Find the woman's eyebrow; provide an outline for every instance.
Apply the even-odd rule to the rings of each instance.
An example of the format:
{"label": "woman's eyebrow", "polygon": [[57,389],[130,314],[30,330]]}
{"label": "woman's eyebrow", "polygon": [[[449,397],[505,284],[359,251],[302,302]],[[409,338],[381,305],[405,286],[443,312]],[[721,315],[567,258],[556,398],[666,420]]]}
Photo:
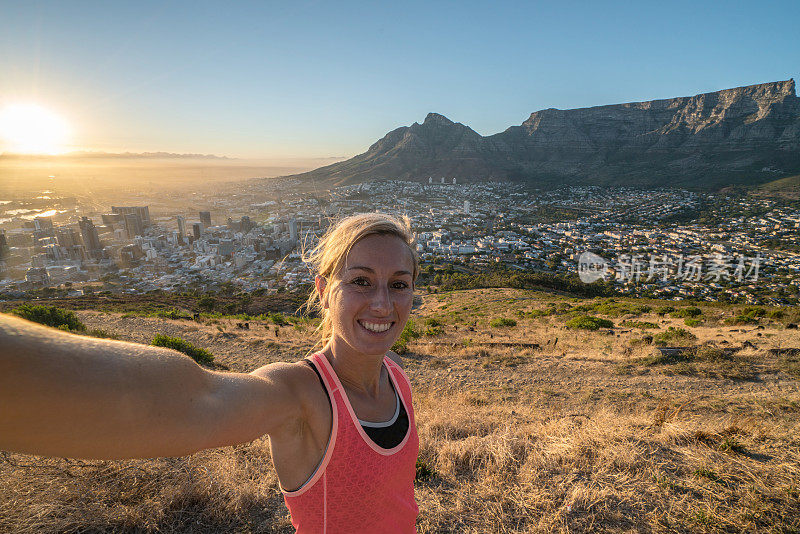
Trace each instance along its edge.
{"label": "woman's eyebrow", "polygon": [[[369,272],[374,274],[375,270],[370,267],[364,266],[351,266],[346,269],[347,271],[356,270],[361,270]],[[411,272],[404,270],[399,270],[394,273],[394,276],[407,275],[411,276],[412,274]]]}
{"label": "woman's eyebrow", "polygon": [[353,266],[347,268],[348,271],[353,270],[363,270],[372,273],[376,272],[372,268],[364,266]]}

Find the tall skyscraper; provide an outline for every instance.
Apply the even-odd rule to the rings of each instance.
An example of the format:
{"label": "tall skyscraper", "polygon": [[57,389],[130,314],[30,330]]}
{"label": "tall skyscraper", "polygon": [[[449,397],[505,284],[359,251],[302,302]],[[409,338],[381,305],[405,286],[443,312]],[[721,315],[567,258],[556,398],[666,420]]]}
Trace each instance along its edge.
{"label": "tall skyscraper", "polygon": [[122,215],[135,214],[139,216],[143,228],[146,228],[150,226],[150,221],[149,206],[135,207],[118,207],[112,206],[112,212],[117,213]]}
{"label": "tall skyscraper", "polygon": [[98,258],[102,257],[103,246],[100,241],[97,230],[92,221],[92,220],[86,217],[82,217],[79,224],[84,245],[90,257]]}
{"label": "tall skyscraper", "polygon": [[199,214],[200,221],[206,228],[211,226],[211,216],[210,211],[200,211]]}
{"label": "tall skyscraper", "polygon": [[471,206],[469,200],[465,200],[464,203],[464,214],[469,215]]}
{"label": "tall skyscraper", "polygon": [[291,219],[289,222],[289,232],[291,241],[296,242],[298,238],[298,221],[295,219]]}
{"label": "tall skyscraper", "polygon": [[54,229],[53,223],[51,218],[47,217],[36,217],[33,222],[34,224],[34,229],[40,231],[45,231]]}
{"label": "tall skyscraper", "polygon": [[129,239],[133,239],[134,237],[139,236],[143,234],[143,221],[138,213],[129,213],[124,215],[125,227],[128,234]]}
{"label": "tall skyscraper", "polygon": [[203,224],[201,223],[193,223],[192,227],[194,239],[197,240],[202,236],[203,232]]}
{"label": "tall skyscraper", "polygon": [[182,239],[186,234],[185,219],[181,216],[177,216],[176,218],[177,220],[179,239]]}
{"label": "tall skyscraper", "polygon": [[56,231],[56,235],[59,246],[68,248],[73,246],[79,244],[79,240],[77,234],[73,228],[65,227],[59,227]]}
{"label": "tall skyscraper", "polygon": [[116,228],[121,227],[124,223],[124,216],[119,213],[107,213],[101,215],[102,220],[103,224],[113,231]]}

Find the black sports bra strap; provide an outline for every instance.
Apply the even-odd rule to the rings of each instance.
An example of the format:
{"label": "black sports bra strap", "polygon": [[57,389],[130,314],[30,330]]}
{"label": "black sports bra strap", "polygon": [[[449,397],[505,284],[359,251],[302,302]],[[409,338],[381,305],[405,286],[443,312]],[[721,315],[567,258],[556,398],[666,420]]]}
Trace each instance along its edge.
{"label": "black sports bra strap", "polygon": [[330,402],[330,396],[326,387],[323,379],[319,371],[315,365],[308,359],[304,358],[302,362],[308,365],[315,373],[317,375],[321,385],[323,389]]}

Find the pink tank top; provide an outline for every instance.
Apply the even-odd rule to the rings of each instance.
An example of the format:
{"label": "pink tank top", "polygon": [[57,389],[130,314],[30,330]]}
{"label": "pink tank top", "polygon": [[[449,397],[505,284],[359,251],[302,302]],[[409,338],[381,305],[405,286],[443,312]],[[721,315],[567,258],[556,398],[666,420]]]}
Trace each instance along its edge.
{"label": "pink tank top", "polygon": [[392,449],[384,449],[375,444],[365,433],[359,422],[336,374],[325,356],[318,352],[310,357],[322,377],[331,400],[332,412],[332,427],[330,439],[322,461],[312,477],[298,491],[284,492],[284,499],[291,514],[292,523],[299,534],[322,533],[414,533],[418,508],[414,498],[414,478],[419,445],[411,399],[410,381],[400,367],[386,356],[384,362],[395,389],[409,416],[409,429],[403,441]]}

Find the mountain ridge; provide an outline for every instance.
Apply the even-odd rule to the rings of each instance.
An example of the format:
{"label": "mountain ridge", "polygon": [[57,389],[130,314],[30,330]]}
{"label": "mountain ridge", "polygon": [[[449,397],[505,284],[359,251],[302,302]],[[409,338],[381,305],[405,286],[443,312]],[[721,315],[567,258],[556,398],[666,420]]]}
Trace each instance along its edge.
{"label": "mountain ridge", "polygon": [[460,181],[503,180],[525,181],[538,186],[574,184],[715,188],[744,183],[758,184],[800,171],[800,100],[796,95],[794,78],[682,97],[563,110],[552,108],[532,112],[526,120],[499,133],[482,136],[467,126],[434,112],[428,113],[423,122],[396,128],[371,145],[367,151],[352,158],[294,176],[298,178],[322,182],[332,186],[379,179],[425,180],[429,177],[457,177]]}

